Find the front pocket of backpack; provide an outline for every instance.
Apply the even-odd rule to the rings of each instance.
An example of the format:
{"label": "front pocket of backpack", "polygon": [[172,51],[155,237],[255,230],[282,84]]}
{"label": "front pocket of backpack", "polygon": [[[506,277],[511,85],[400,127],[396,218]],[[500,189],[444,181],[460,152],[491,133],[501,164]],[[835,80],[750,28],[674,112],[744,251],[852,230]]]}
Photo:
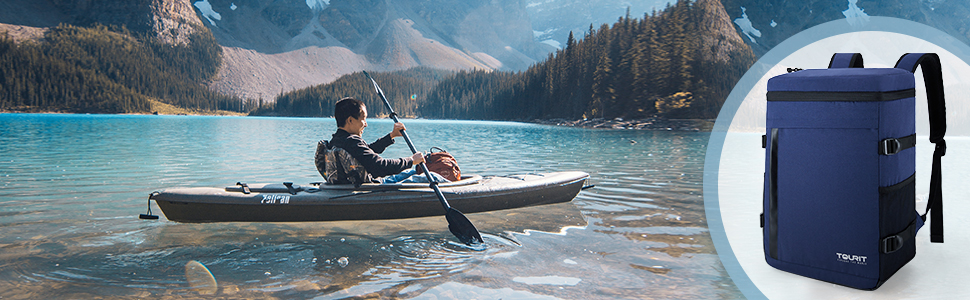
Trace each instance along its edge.
{"label": "front pocket of backpack", "polygon": [[[776,192],[777,254],[779,260],[873,279],[877,276],[874,261],[877,253],[872,245],[873,237],[878,236],[878,159],[876,151],[871,151],[877,140],[876,129],[858,128],[781,128],[776,132],[777,144],[775,184]],[[839,259],[845,255],[859,259]]]}

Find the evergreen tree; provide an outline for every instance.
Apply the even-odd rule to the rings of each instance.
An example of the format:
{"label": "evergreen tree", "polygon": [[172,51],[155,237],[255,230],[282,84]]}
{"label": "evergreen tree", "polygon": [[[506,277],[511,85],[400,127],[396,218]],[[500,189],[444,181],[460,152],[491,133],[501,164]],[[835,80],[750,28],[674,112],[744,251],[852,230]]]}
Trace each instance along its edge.
{"label": "evergreen tree", "polygon": [[606,109],[606,106],[612,104],[615,99],[615,90],[612,81],[612,60],[610,59],[610,55],[601,55],[593,76],[593,97],[589,113],[590,116],[595,116],[604,117]]}

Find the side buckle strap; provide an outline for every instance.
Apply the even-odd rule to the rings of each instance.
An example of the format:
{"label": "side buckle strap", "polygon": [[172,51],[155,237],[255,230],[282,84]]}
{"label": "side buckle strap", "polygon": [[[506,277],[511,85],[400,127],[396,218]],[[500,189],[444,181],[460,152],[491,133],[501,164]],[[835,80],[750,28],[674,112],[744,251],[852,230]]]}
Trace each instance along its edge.
{"label": "side buckle strap", "polygon": [[882,239],[881,244],[881,251],[886,254],[890,254],[895,252],[899,250],[902,246],[904,241],[900,235],[894,235],[889,237]]}
{"label": "side buckle strap", "polygon": [[893,155],[897,154],[900,150],[901,144],[898,139],[894,138],[889,138],[881,141],[879,145],[879,155]]}
{"label": "side buckle strap", "polygon": [[893,155],[897,154],[902,151],[916,146],[916,135],[914,134],[912,135],[900,138],[888,138],[880,141],[879,146],[879,155]]}
{"label": "side buckle strap", "polygon": [[897,234],[886,237],[880,240],[880,251],[886,254],[890,254],[895,252],[902,248],[906,241],[914,238],[919,229],[923,225],[923,221],[922,217],[916,217],[907,227],[907,228]]}

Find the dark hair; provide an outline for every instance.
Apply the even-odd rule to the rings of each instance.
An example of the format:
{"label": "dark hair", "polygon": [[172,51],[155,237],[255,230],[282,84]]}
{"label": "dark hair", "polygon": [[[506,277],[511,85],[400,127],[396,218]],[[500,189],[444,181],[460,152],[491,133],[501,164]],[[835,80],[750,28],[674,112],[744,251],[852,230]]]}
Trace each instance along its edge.
{"label": "dark hair", "polygon": [[334,115],[338,127],[344,127],[346,123],[346,119],[349,117],[353,117],[357,119],[361,119],[363,114],[363,107],[365,107],[364,103],[361,101],[351,97],[347,97],[340,100],[335,104],[334,111]]}

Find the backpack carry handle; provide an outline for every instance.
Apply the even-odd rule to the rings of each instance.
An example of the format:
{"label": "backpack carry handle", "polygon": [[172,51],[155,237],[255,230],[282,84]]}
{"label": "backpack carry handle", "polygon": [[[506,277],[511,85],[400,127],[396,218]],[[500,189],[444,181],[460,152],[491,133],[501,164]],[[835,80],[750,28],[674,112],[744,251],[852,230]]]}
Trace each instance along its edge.
{"label": "backpack carry handle", "polygon": [[944,89],[942,79],[941,61],[936,53],[906,53],[898,60],[895,67],[914,73],[917,67],[922,67],[927,96],[930,126],[930,141],[936,145],[934,152],[927,212],[920,217],[925,220],[926,214],[931,214],[931,242],[943,243],[943,235],[942,195],[941,180],[941,157],[945,155],[946,145],[944,138],[946,129],[946,117]]}
{"label": "backpack carry handle", "polygon": [[862,55],[859,53],[835,53],[832,57],[829,63],[828,68],[864,68]]}

